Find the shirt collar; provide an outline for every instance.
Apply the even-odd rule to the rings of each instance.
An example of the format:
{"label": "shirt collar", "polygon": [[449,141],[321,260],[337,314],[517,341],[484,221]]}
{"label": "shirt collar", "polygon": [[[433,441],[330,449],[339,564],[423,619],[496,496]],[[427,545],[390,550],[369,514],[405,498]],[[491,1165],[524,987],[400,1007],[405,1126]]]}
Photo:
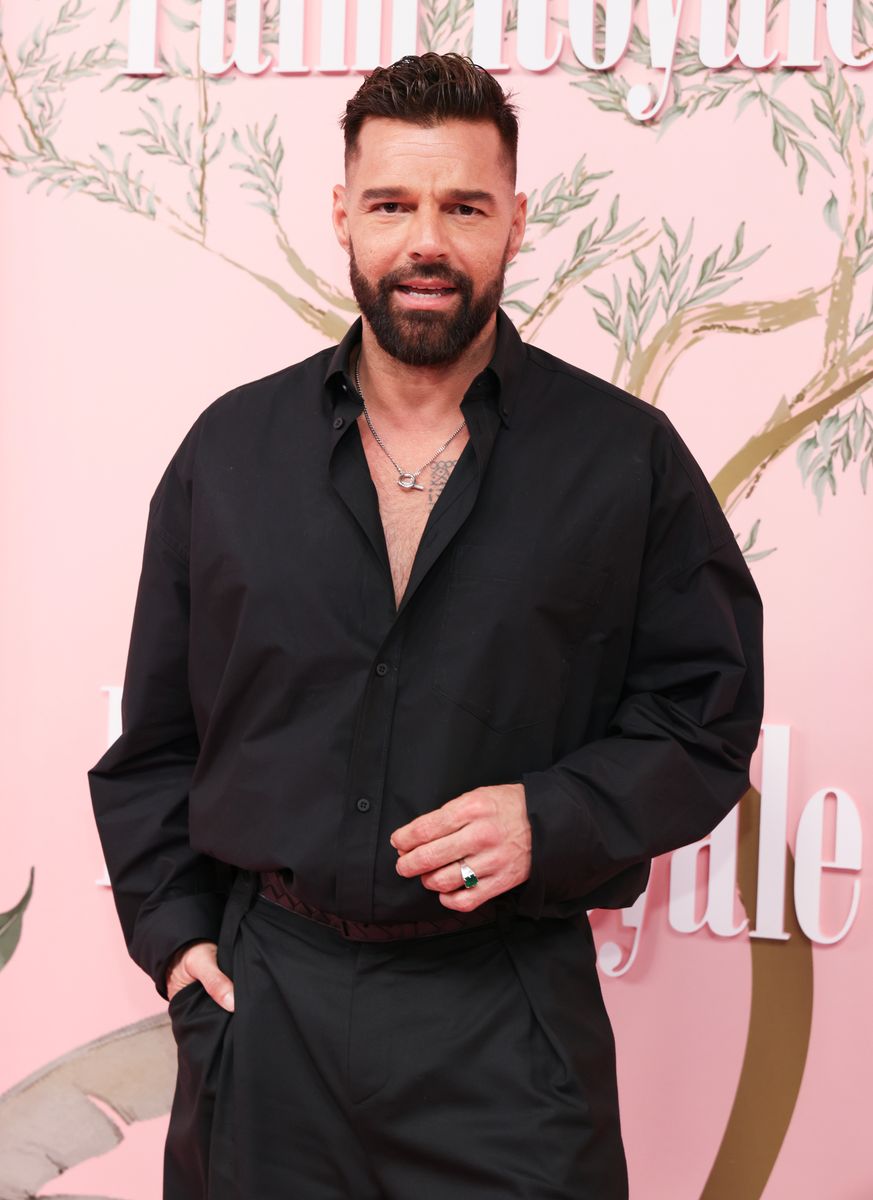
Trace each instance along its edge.
{"label": "shirt collar", "polygon": [[[515,405],[515,398],[525,357],[525,345],[511,320],[499,306],[496,315],[496,340],[493,355],[488,364],[472,383],[467,396],[481,392],[493,397],[503,423],[509,427]],[[352,351],[361,342],[363,320],[359,316],[352,324],[330,357],[324,379],[325,386],[336,405],[339,400],[355,403],[360,411],[360,404],[357,398],[351,366]]]}

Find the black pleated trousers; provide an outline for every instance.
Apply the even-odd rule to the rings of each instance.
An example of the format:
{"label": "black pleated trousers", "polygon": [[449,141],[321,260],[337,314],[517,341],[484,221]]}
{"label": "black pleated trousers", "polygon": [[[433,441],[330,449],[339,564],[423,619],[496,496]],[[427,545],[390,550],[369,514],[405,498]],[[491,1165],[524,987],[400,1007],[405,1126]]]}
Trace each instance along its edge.
{"label": "black pleated trousers", "polygon": [[175,994],[168,1007],[178,1050],[178,1075],[165,1148],[164,1200],[627,1200],[627,1179],[619,1123],[613,1039],[596,974],[594,946],[587,918],[553,921],[501,916],[500,923],[426,938],[359,943],[256,895],[256,875],[241,872],[224,913],[218,963],[234,981],[235,1012],[225,1012],[196,981]]}

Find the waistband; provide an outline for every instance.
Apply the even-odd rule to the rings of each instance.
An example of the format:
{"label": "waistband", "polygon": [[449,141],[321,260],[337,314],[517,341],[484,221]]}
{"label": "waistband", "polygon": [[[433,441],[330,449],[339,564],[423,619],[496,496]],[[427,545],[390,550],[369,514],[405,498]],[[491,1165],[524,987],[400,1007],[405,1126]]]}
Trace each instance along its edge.
{"label": "waistband", "polygon": [[333,928],[350,941],[386,941],[398,939],[430,937],[495,923],[497,919],[496,908],[492,902],[487,902],[468,913],[458,914],[447,913],[446,917],[436,920],[392,922],[365,922],[348,920],[304,902],[291,891],[284,871],[264,871],[258,873],[258,895],[304,917]]}

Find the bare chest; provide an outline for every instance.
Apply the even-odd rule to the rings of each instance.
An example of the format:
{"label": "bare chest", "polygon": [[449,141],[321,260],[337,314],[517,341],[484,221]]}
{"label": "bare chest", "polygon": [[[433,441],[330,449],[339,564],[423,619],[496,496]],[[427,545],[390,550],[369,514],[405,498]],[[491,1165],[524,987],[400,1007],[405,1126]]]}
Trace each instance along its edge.
{"label": "bare chest", "polygon": [[[418,545],[430,512],[443,489],[469,437],[467,429],[462,430],[436,460],[425,467],[416,478],[422,490],[402,488],[397,482],[398,472],[382,448],[375,442],[363,417],[359,421],[359,429],[372,479],[376,488],[394,587],[395,604],[399,606],[408,581]],[[392,454],[404,469],[414,472],[431,450],[423,443],[419,446],[405,447],[397,453],[391,446]]]}

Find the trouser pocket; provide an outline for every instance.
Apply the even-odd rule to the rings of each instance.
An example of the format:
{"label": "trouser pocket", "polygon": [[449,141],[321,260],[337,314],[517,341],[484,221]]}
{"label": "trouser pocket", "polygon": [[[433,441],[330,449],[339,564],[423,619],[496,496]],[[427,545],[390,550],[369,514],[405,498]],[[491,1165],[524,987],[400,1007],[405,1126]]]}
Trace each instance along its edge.
{"label": "trouser pocket", "polygon": [[171,1003],[170,1014],[172,1031],[177,1044],[177,1077],[165,1147],[164,1168],[164,1200],[206,1200],[209,1195],[209,1163],[223,1045],[232,1014],[222,1009],[200,985],[196,983],[178,993],[178,1002]]}
{"label": "trouser pocket", "polygon": [[[175,992],[167,1008],[177,1049],[177,1077],[165,1146],[163,1200],[232,1200],[227,1187],[213,1182],[219,1174],[225,1180],[233,1173],[228,1165],[231,1156],[230,1135],[233,1125],[229,1107],[233,1100],[228,1083],[231,1077],[232,1033],[234,1014],[216,1003],[198,980]],[[226,904],[219,936],[217,959],[220,970],[234,980],[233,957],[240,922],[253,899],[253,883],[248,872],[240,872]]]}

